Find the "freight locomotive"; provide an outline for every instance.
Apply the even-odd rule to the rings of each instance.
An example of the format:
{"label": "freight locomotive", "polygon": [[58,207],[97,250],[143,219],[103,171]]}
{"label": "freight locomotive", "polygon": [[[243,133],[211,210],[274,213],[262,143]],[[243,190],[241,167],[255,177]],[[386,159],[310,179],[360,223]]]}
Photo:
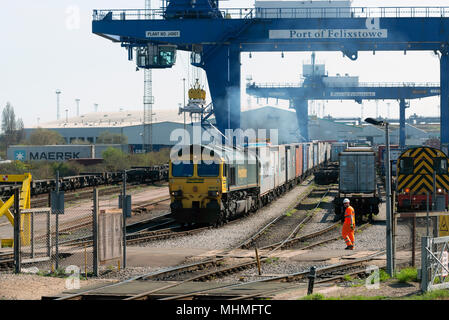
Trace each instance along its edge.
{"label": "freight locomotive", "polygon": [[420,210],[426,210],[427,206],[427,197],[429,197],[429,208],[431,211],[433,202],[438,208],[448,208],[448,192],[449,188],[448,159],[447,155],[441,150],[435,148],[424,146],[407,149],[400,154],[397,161],[397,178],[396,182],[397,202],[397,211]]}
{"label": "freight locomotive", "polygon": [[270,202],[295,185],[302,181],[317,168],[327,162],[330,158],[330,144],[326,142],[312,142],[282,145],[272,145],[261,143],[238,148],[228,146],[206,145],[189,145],[172,152],[169,169],[169,188],[171,199],[171,211],[174,218],[183,224],[196,223],[203,223],[211,225],[220,225],[239,215],[250,213]]}

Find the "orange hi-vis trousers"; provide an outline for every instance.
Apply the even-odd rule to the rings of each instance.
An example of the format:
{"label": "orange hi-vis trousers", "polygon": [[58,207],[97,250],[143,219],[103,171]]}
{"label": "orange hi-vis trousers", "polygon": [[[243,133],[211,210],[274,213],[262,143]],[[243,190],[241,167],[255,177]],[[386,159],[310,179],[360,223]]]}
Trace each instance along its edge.
{"label": "orange hi-vis trousers", "polygon": [[[344,239],[347,246],[354,246],[355,238],[354,239],[355,219],[354,214],[354,210],[350,205],[345,211],[345,218],[342,230],[342,234],[343,238]],[[351,222],[354,228],[354,229],[351,229]]]}

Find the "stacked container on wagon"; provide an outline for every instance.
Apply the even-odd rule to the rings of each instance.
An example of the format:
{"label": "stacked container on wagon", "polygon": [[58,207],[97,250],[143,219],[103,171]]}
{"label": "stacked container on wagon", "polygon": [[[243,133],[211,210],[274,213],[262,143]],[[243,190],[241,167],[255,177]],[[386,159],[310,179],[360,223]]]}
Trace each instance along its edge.
{"label": "stacked container on wagon", "polygon": [[[182,162],[177,164],[170,161],[170,173],[169,186],[171,198],[171,209],[176,219],[184,223],[206,223],[218,225],[237,215],[255,211],[263,205],[273,200],[295,184],[300,182],[319,165],[326,161],[325,150],[329,149],[326,143],[320,143],[316,142],[274,146],[265,144],[249,145],[244,148],[238,148],[214,146],[197,146],[201,151],[206,150],[215,164],[203,163],[202,156],[193,152],[196,146],[186,146],[183,150],[181,158]],[[236,156],[240,161],[235,163]]]}
{"label": "stacked container on wagon", "polygon": [[303,164],[304,160],[303,153],[303,144],[299,144],[297,145],[296,146],[296,157],[295,162],[296,160],[296,173],[295,175],[297,179],[300,179],[302,177],[303,173]]}
{"label": "stacked container on wagon", "polygon": [[287,173],[286,175],[289,186],[288,187],[290,188],[292,184],[296,177],[296,146],[295,144],[291,144],[286,146],[286,161]]}

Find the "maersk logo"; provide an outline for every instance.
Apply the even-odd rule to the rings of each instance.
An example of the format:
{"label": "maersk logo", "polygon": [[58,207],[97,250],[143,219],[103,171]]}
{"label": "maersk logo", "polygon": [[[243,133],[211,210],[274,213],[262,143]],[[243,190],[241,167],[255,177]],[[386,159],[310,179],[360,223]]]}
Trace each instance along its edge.
{"label": "maersk logo", "polygon": [[22,161],[26,160],[26,152],[23,150],[16,150],[14,153],[14,159],[17,160]]}
{"label": "maersk logo", "polygon": [[79,154],[81,153],[79,152],[30,152],[29,156],[30,160],[61,160],[78,159],[80,158]]}

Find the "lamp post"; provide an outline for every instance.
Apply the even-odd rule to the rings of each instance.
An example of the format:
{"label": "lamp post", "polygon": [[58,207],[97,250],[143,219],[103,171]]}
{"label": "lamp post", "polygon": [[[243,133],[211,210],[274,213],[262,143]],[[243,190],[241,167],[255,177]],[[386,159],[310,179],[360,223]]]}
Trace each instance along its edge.
{"label": "lamp post", "polygon": [[60,97],[59,99],[61,92],[62,91],[58,89],[56,90],[57,100],[57,120],[61,119],[60,118]]}
{"label": "lamp post", "polygon": [[144,142],[144,134],[145,133],[141,132],[139,134],[142,140],[142,153],[145,153]]}
{"label": "lamp post", "polygon": [[364,122],[378,126],[385,126],[385,130],[386,136],[385,135],[386,145],[386,243],[387,273],[391,276],[393,276],[394,270],[394,265],[392,251],[393,253],[392,238],[392,231],[391,192],[391,179],[390,172],[391,174],[390,153],[389,128],[389,123],[386,121],[378,121],[372,118],[366,118]]}

